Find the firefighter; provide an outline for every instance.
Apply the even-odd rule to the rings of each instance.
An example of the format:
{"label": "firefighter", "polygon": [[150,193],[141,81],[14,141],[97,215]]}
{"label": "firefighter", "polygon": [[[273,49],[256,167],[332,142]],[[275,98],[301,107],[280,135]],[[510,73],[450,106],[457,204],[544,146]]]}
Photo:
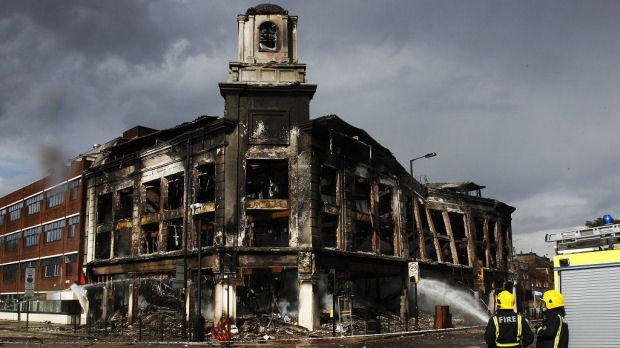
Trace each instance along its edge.
{"label": "firefighter", "polygon": [[563,296],[558,291],[550,290],[543,293],[542,301],[544,301],[546,308],[543,314],[543,325],[537,328],[537,339],[536,348],[568,348],[569,334],[568,324],[565,315]]}
{"label": "firefighter", "polygon": [[507,291],[502,291],[496,298],[496,302],[498,310],[489,320],[485,333],[485,340],[489,348],[502,347],[525,347],[531,344],[534,340],[534,336],[526,319],[513,311],[515,300],[513,295]]}

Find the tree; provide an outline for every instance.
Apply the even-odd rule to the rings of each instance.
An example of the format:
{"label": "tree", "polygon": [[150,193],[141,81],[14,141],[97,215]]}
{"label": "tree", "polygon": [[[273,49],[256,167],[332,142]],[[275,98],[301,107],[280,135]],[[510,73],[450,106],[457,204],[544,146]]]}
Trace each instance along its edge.
{"label": "tree", "polygon": [[[598,217],[598,218],[592,221],[589,221],[589,220],[585,222],[585,225],[590,228],[594,227],[598,227],[603,226],[605,225],[604,221],[602,217]],[[612,218],[613,222],[613,224],[617,224],[620,223],[620,220],[617,220]]]}

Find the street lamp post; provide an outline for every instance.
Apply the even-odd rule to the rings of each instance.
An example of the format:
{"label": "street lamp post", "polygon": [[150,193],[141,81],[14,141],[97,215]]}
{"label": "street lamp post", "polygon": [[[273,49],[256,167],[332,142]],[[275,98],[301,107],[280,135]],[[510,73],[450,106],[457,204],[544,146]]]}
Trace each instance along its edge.
{"label": "street lamp post", "polygon": [[[414,305],[415,327],[418,328],[419,326],[419,316],[418,303],[417,284],[418,283],[414,282]],[[412,219],[413,229],[415,235],[414,242],[413,260],[417,262],[417,253],[420,241],[418,240],[419,236],[416,230],[415,219]],[[410,160],[410,174],[413,179],[413,161],[424,158],[429,158],[437,156],[436,152],[431,152],[419,157],[414,158]]]}
{"label": "street lamp post", "polygon": [[[202,291],[201,282],[201,255],[202,243],[201,238],[202,230],[201,221],[199,217],[197,220],[197,244],[198,248],[197,253],[197,288],[196,309],[194,333],[194,341],[199,342],[204,341],[204,321],[202,317],[201,310],[201,289]],[[196,203],[190,206],[192,210],[192,216],[195,216],[196,209],[200,208],[202,204]]]}

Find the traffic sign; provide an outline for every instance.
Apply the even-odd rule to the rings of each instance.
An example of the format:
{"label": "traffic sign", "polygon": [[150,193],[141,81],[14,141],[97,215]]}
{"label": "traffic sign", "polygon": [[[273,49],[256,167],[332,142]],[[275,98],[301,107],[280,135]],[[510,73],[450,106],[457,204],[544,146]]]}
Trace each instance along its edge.
{"label": "traffic sign", "polygon": [[413,276],[413,280],[416,284],[418,282],[419,278],[419,267],[418,262],[409,262],[408,265],[409,274],[409,278],[412,278]]}
{"label": "traffic sign", "polygon": [[32,267],[28,267],[26,268],[25,269],[25,294],[30,295],[32,295],[34,291],[35,283],[36,268]]}

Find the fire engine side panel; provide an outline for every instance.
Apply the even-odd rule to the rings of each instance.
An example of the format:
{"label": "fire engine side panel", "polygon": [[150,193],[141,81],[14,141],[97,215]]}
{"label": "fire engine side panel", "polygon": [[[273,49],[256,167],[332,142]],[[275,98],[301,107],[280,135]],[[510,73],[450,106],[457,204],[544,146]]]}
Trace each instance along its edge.
{"label": "fire engine side panel", "polygon": [[618,313],[620,313],[620,263],[620,249],[604,251],[572,254],[568,255],[558,255],[554,257],[554,264],[556,289],[563,294],[568,323],[570,330],[570,347],[605,347],[616,346],[620,340],[620,330],[617,329]]}

